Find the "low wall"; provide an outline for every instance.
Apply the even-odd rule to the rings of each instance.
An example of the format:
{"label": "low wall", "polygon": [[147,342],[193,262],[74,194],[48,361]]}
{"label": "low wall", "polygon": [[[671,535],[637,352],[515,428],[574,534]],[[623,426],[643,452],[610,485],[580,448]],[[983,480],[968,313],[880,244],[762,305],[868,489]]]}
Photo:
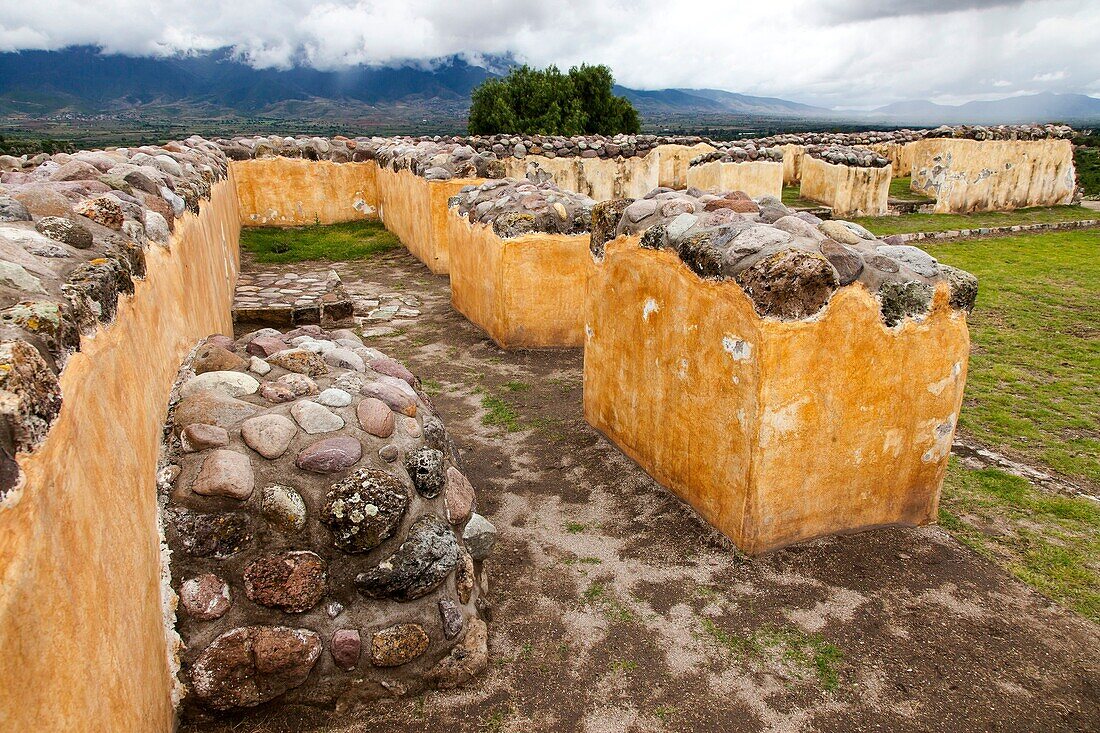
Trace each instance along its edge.
{"label": "low wall", "polygon": [[872,144],[867,147],[891,161],[892,176],[895,178],[911,176],[913,168],[913,160],[916,149],[913,142],[900,143],[890,142]]}
{"label": "low wall", "polygon": [[964,213],[976,211],[1007,210],[1025,207],[1063,205],[1071,202],[1076,185],[1072,146],[1069,140],[1001,141],[981,141],[947,138],[932,138],[913,143],[912,189],[925,195],[936,197],[936,213]]}
{"label": "low wall", "polygon": [[296,158],[272,157],[233,162],[229,165],[234,169],[242,226],[296,226],[316,224],[330,224],[361,219],[377,219],[378,199],[376,180],[378,165],[372,161],[339,163]]}
{"label": "low wall", "polygon": [[690,167],[687,176],[687,186],[715,193],[741,191],[753,198],[768,196],[780,198],[782,194],[784,171],[784,164],[777,162],[755,161],[735,163],[715,162]]}
{"label": "low wall", "polygon": [[147,274],[132,297],[120,298],[116,320],[82,342],[82,350],[71,357],[59,379],[64,397],[60,415],[42,446],[19,459],[26,482],[19,502],[0,513],[0,688],[8,699],[0,708],[0,729],[14,731],[170,731],[173,727],[173,685],[161,596],[163,570],[158,536],[156,475],[162,427],[177,366],[199,338],[213,332],[232,333],[230,310],[238,264],[239,212],[231,170],[229,180],[214,184],[211,200],[200,202],[200,213],[178,219],[168,248],[152,246],[146,250]]}
{"label": "low wall", "polygon": [[969,342],[965,318],[949,309],[947,288],[938,288],[932,312],[922,322],[908,320],[894,330],[883,326],[878,301],[858,283],[836,291],[823,313],[810,320],[785,322],[760,318],[735,282],[702,280],[668,250],[639,249],[637,237],[620,237],[607,245],[606,258],[591,278],[588,290],[584,374],[585,418],[748,553],[756,554],[813,537],[891,523],[919,524],[934,520],[965,381]]}
{"label": "low wall", "polygon": [[714,152],[717,148],[705,143],[698,143],[692,146],[682,145],[659,145],[656,149],[660,165],[658,181],[659,186],[677,189],[683,189],[687,187],[687,173],[690,161],[694,158],[707,153]]}
{"label": "low wall", "polygon": [[396,171],[380,168],[377,175],[380,204],[380,215],[388,230],[397,236],[408,249],[435,274],[448,274],[450,270],[447,238],[448,199],[465,186],[481,184],[482,179],[454,179],[443,181],[429,181],[406,170]]}
{"label": "low wall", "polygon": [[480,327],[502,348],[578,347],[584,344],[584,312],[587,281],[593,266],[588,236],[534,233],[503,240],[487,225],[471,223],[453,210],[446,221],[451,248],[451,289],[453,306],[472,322]]}
{"label": "low wall", "polygon": [[805,147],[801,145],[788,144],[778,146],[783,152],[783,181],[784,185],[797,185],[801,180],[802,159],[805,152]]}
{"label": "low wall", "polygon": [[879,216],[887,214],[891,168],[858,167],[834,164],[809,156],[803,156],[800,197],[824,203],[831,207],[835,217],[866,216]]}
{"label": "low wall", "polygon": [[659,185],[661,165],[659,154],[652,152],[644,157],[616,158],[598,158],[564,157],[552,158],[530,155],[522,159],[508,158],[504,160],[506,177],[524,178],[528,167],[532,162],[551,175],[555,184],[561,188],[588,196],[597,201],[602,201],[623,198],[640,198]]}

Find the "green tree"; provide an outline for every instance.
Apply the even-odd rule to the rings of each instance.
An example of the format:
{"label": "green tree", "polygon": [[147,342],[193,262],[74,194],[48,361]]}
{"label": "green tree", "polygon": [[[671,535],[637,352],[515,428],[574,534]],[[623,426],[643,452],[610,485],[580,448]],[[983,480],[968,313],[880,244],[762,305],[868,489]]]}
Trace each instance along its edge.
{"label": "green tree", "polygon": [[487,80],[472,92],[468,129],[471,134],[509,133],[559,135],[635,133],[641,128],[637,112],[626,98],[613,96],[613,76],[606,66],[581,65],[564,74],[554,65],[540,71],[524,65],[511,69],[507,77]]}

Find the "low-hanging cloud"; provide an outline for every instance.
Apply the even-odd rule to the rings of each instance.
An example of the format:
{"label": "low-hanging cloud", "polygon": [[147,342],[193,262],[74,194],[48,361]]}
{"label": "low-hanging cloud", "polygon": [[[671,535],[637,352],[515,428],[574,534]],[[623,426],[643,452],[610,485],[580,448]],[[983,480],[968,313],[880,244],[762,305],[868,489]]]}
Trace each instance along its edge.
{"label": "low-hanging cloud", "polygon": [[432,60],[458,54],[472,60],[501,54],[534,64],[605,63],[612,67],[619,82],[636,88],[707,87],[795,99],[830,106],[864,106],[917,97],[949,101],[1043,91],[1100,92],[1100,59],[1094,39],[1100,38],[1100,4],[1092,0],[927,0],[916,4],[899,0],[777,0],[771,3],[700,2],[696,0],[559,0],[555,3],[433,0],[231,0],[98,0],[0,0],[0,50],[55,49],[71,45],[97,45],[107,52],[146,55],[194,54],[230,46],[238,57],[257,67],[311,66],[328,70],[349,65],[431,64]]}

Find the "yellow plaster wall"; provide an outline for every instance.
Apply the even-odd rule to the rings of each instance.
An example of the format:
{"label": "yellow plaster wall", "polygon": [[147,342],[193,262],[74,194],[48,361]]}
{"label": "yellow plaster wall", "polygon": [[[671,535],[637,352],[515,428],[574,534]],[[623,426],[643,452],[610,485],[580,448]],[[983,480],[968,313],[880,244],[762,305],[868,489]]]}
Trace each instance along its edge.
{"label": "yellow plaster wall", "polygon": [[398,237],[409,250],[435,274],[448,274],[450,270],[447,236],[448,199],[466,185],[480,185],[485,179],[454,179],[447,181],[429,181],[406,170],[396,171],[379,167],[377,178],[380,201],[380,215],[387,229]]}
{"label": "yellow plaster wall", "polygon": [[917,524],[933,520],[965,382],[969,341],[964,317],[948,309],[946,288],[937,292],[934,312],[922,323],[909,322],[894,330],[882,326],[877,301],[860,284],[838,291],[825,311],[812,321],[785,323],[759,318],[736,283],[700,280],[672,252],[640,249],[637,237],[621,237],[608,245],[604,262],[596,267],[588,288],[584,375],[585,418],[744,550],[753,555],[812,537],[892,523]]}
{"label": "yellow plaster wall", "polygon": [[797,185],[801,179],[801,175],[802,159],[805,152],[805,147],[800,145],[790,144],[778,146],[783,152],[783,181],[784,185]]}
{"label": "yellow plaster wall", "polygon": [[683,189],[687,187],[687,173],[690,161],[694,158],[707,153],[713,152],[717,149],[707,143],[698,143],[692,146],[667,144],[657,146],[656,151],[660,163],[658,185],[675,189]]}
{"label": "yellow plaster wall", "polygon": [[27,481],[19,502],[0,515],[0,731],[170,732],[173,726],[168,643],[162,614],[160,549],[157,532],[155,475],[169,394],[181,361],[198,339],[215,332],[232,333],[230,308],[238,266],[239,211],[231,173],[230,180],[215,184],[211,202],[202,202],[199,216],[188,214],[178,221],[168,249],[150,245],[147,254],[148,273],[132,297],[121,296],[116,321],[82,340],[82,350],[69,360],[60,378],[64,399],[62,410],[45,443],[35,453],[18,457]]}
{"label": "yellow plaster wall", "polygon": [[867,147],[891,161],[892,171],[892,177],[910,177],[913,167],[913,159],[916,148],[916,142],[898,143],[875,143]]}
{"label": "yellow plaster wall", "polygon": [[1071,203],[1076,183],[1072,147],[1069,140],[1009,141],[978,141],[965,139],[933,138],[913,143],[912,190],[936,198],[935,212],[940,213],[964,213],[976,211],[1005,210],[1034,206],[1051,206]]}
{"label": "yellow plaster wall", "polygon": [[330,224],[361,219],[377,219],[378,199],[376,185],[377,164],[372,161],[343,163],[274,157],[242,161],[233,161],[230,165],[235,174],[242,226],[295,226],[315,224]]}
{"label": "yellow plaster wall", "polygon": [[509,157],[504,159],[507,177],[525,178],[528,163],[534,162],[551,174],[556,185],[563,189],[585,195],[597,201],[604,201],[622,198],[640,198],[659,185],[661,165],[659,154],[652,150],[648,155],[641,157],[600,159],[596,158],[567,157],[549,158],[539,155],[530,155],[523,159]]}
{"label": "yellow plaster wall", "polygon": [[715,161],[701,165],[689,167],[686,185],[715,193],[741,191],[753,198],[768,196],[781,197],[784,177],[784,164],[779,162],[761,161],[749,161],[737,163],[726,163]]}
{"label": "yellow plaster wall", "polygon": [[453,306],[469,320],[480,327],[502,348],[580,347],[584,342],[584,316],[587,281],[593,267],[588,236],[531,234],[511,239],[500,239],[488,225],[474,224],[452,209],[447,220],[451,250],[451,289]]}
{"label": "yellow plaster wall", "polygon": [[833,164],[811,156],[803,156],[800,196],[826,204],[832,208],[833,215],[837,217],[879,216],[887,214],[890,181],[892,167],[866,168]]}

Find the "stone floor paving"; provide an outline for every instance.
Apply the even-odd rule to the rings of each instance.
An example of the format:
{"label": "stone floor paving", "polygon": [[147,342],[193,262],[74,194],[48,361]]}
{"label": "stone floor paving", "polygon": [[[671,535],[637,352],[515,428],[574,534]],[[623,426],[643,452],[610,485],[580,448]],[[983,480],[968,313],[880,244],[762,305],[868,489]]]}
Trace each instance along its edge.
{"label": "stone floor paving", "polygon": [[245,267],[239,277],[234,298],[233,313],[235,322],[263,323],[274,325],[292,325],[340,321],[352,316],[352,304],[339,276],[334,270],[298,271],[287,268],[276,270],[255,271]]}

